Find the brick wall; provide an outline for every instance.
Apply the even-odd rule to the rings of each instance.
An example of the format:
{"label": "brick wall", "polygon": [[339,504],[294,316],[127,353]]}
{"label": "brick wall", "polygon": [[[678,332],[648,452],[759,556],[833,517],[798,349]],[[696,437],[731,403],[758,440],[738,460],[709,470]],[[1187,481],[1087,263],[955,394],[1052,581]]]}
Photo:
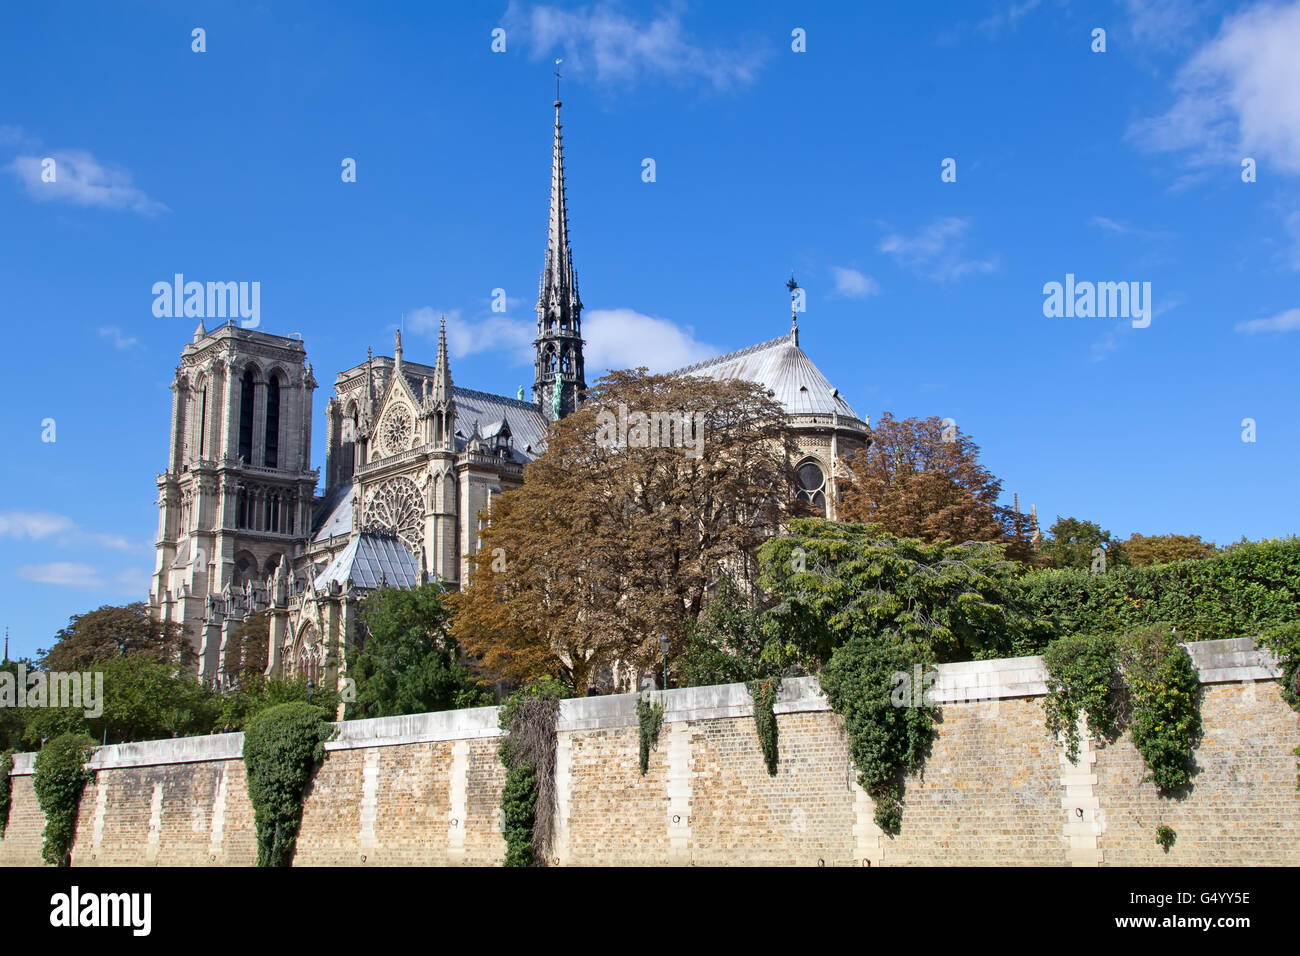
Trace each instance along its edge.
{"label": "brick wall", "polygon": [[[1294,864],[1300,837],[1300,802],[1293,749],[1300,741],[1300,718],[1282,701],[1274,665],[1242,641],[1223,641],[1191,648],[1203,685],[1203,731],[1191,793],[1179,800],[1161,799],[1143,777],[1142,761],[1126,738],[1105,746],[1085,738],[1077,765],[1044,730],[1042,662],[1039,658],[943,665],[934,692],[943,715],[924,771],[907,780],[902,831],[891,839],[874,827],[871,801],[857,785],[842,725],[811,678],[785,681],[778,702],[780,772],[769,777],[759,747],[749,698],[742,684],[668,692],[663,730],[644,777],[639,772],[635,698],[631,695],[567,700],[561,708],[557,752],[557,828],[552,859],[563,864],[693,864],[898,865]],[[504,854],[498,801],[505,774],[497,759],[496,708],[343,723],[306,795],[295,865],[499,864]],[[249,865],[255,861],[255,833],[241,760],[242,734],[102,747],[90,763],[96,777],[83,794],[73,852],[73,865]],[[32,755],[15,759],[11,819],[0,849],[0,865],[38,865],[43,819],[32,789]],[[1174,827],[1178,840],[1167,854],[1153,843],[1156,826]]]}

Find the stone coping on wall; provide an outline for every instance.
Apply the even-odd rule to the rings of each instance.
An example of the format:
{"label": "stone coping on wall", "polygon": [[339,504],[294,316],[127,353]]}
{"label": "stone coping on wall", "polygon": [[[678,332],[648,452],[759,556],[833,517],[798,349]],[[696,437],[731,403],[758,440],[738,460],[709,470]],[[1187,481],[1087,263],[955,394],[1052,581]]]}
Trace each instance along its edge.
{"label": "stone coping on wall", "polygon": [[[324,745],[330,751],[501,736],[497,706],[340,722],[336,737]],[[940,664],[932,681],[924,676],[928,703],[940,704],[1039,696],[1046,694],[1046,669],[1041,656]],[[87,766],[94,770],[181,763],[242,759],[243,733],[231,733],[111,745],[98,749]],[[1280,670],[1271,654],[1255,648],[1253,639],[1245,638],[1187,644],[1201,684],[1278,679]],[[752,716],[753,703],[744,684],[727,684],[652,692],[665,707],[665,722],[682,722]],[[637,726],[636,694],[622,694],[562,700],[556,730],[575,731]],[[785,678],[773,708],[776,714],[830,710],[829,705],[815,677]],[[33,774],[35,753],[15,754],[12,776]]]}

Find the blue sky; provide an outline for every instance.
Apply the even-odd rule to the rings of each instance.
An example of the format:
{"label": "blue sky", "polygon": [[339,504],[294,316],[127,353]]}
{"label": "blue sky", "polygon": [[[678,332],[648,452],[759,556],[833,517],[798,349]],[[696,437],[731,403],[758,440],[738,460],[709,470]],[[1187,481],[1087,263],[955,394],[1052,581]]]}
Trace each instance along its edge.
{"label": "blue sky", "polygon": [[[0,300],[8,355],[0,420],[0,601],[16,655],[49,645],[70,614],[146,596],[157,522],[155,475],[166,466],[172,373],[195,322],[153,317],[151,285],[172,276],[261,282],[261,329],[301,333],[317,375],[313,464],[323,465],[323,411],[335,373],[364,359],[367,345],[386,355],[405,315],[407,359],[432,362],[438,313],[449,315],[456,383],[509,394],[532,381],[527,347],[545,238],[554,57],[561,55],[571,230],[584,303],[589,370],[645,363],[662,370],[786,332],[790,270],[808,292],[800,343],[860,413],[950,417],[981,446],[984,463],[1049,524],[1059,514],[1094,519],[1118,534],[1188,532],[1222,543],[1298,532],[1300,295],[1300,3],[968,1],[948,3],[469,4],[245,3],[6,4],[0,41]],[[1142,329],[1126,319],[1045,317],[1043,286],[1070,274],[1080,281],[1151,282],[1152,322]],[[492,289],[507,290],[508,313],[491,312]],[[357,160],[357,183],[341,182],[342,158]],[[56,183],[40,181],[45,157],[56,159]],[[956,182],[940,181],[943,159],[956,159]],[[191,51],[193,28],[206,30],[206,53]],[[1242,158],[1256,160],[1256,182],[1242,182]],[[506,29],[506,52],[491,51],[494,28]],[[642,159],[655,159],[656,182],[642,182]],[[792,30],[805,30],[806,52],[792,51]],[[1244,418],[1255,420],[1256,441],[1242,441]],[[55,442],[42,441],[43,420],[55,419]],[[1092,52],[1096,28],[1105,29],[1106,52]]]}

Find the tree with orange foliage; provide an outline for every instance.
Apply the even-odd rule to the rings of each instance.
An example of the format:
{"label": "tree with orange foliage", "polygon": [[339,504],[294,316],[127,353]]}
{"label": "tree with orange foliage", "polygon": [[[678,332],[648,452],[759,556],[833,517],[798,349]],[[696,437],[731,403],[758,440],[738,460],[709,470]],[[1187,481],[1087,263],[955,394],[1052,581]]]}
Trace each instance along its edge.
{"label": "tree with orange foliage", "polygon": [[806,510],[796,500],[793,441],[784,425],[781,407],[762,387],[746,381],[652,375],[642,370],[612,372],[595,384],[578,410],[551,426],[544,453],[525,468],[523,487],[496,498],[473,559],[470,579],[453,602],[452,634],[488,675],[518,683],[550,674],[582,693],[604,666],[622,665],[634,671],[652,669],[660,657],[660,634],[669,637],[671,658],[682,648],[688,626],[701,612],[707,590],[724,567],[751,581],[756,571],[755,549],[788,517]]}

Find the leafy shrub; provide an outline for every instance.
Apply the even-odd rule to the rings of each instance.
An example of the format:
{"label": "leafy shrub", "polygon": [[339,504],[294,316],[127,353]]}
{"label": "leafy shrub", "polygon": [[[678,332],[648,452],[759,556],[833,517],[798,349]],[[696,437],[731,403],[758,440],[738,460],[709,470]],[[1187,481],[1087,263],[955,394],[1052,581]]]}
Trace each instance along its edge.
{"label": "leafy shrub", "polygon": [[1176,840],[1176,832],[1170,827],[1166,825],[1159,825],[1156,830],[1155,842],[1167,853],[1174,844]]}
{"label": "leafy shrub", "polygon": [[59,736],[48,742],[36,757],[33,783],[38,802],[47,820],[43,836],[42,858],[48,863],[60,866],[68,866],[80,799],[84,788],[94,775],[84,767],[95,751],[95,741],[85,734],[69,734]]}
{"label": "leafy shrub", "polygon": [[850,754],[859,772],[858,781],[874,800],[876,824],[887,833],[897,833],[901,824],[904,774],[920,768],[934,738],[934,709],[920,700],[908,700],[908,706],[897,706],[892,696],[897,674],[912,675],[914,666],[930,667],[934,661],[926,645],[891,633],[878,637],[855,636],[834,651],[821,676],[821,684],[833,708],[843,717],[850,744]]}
{"label": "leafy shrub", "polygon": [[1181,641],[1252,637],[1293,622],[1300,599],[1300,538],[1292,538],[1240,543],[1212,557],[1140,567],[1119,567],[1096,575],[1084,570],[1036,570],[1018,581],[1018,601],[1035,622],[1032,644],[1040,649],[1058,634],[1095,633],[1121,633],[1164,622],[1175,627]]}
{"label": "leafy shrub", "polygon": [[301,820],[303,793],[317,765],[324,757],[324,743],[333,736],[334,729],[328,722],[329,715],[318,707],[302,702],[292,702],[273,706],[255,715],[245,732],[243,752],[250,801],[253,806],[257,833],[257,866],[262,867],[283,867],[291,864]]}

